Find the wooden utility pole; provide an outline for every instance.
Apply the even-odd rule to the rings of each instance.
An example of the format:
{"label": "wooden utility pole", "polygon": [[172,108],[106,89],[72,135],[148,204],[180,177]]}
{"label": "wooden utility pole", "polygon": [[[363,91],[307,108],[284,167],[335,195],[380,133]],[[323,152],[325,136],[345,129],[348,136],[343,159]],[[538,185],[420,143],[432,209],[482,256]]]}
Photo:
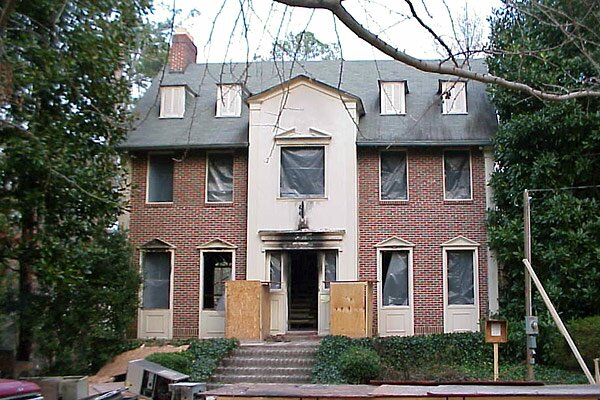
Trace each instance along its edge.
{"label": "wooden utility pole", "polygon": [[[527,189],[525,189],[523,195],[524,221],[524,257],[531,263],[532,258],[531,253],[531,237],[530,214],[530,210],[529,193]],[[524,271],[525,281],[525,313],[526,319],[534,314],[533,313],[532,300],[531,277],[526,267]],[[527,380],[532,381],[535,379],[533,365],[534,360],[533,349],[530,348],[529,343],[529,335],[527,335],[527,349],[526,353],[527,373]]]}

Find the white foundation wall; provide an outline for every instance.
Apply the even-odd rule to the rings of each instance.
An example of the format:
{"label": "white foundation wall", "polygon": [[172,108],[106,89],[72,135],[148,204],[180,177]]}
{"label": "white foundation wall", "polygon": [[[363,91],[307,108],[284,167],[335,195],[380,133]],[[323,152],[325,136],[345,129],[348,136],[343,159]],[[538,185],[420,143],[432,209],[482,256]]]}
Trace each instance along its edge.
{"label": "white foundation wall", "polygon": [[[250,101],[248,203],[247,279],[269,280],[265,259],[266,253],[258,231],[272,230],[285,231],[298,229],[300,203],[304,200],[306,220],[310,231],[332,230],[344,230],[343,240],[335,247],[339,250],[338,267],[338,280],[357,280],[357,189],[356,126],[353,120],[357,118],[356,103],[348,101],[345,107],[338,92],[304,81],[291,84],[286,95],[281,89],[268,95],[258,96]],[[330,135],[331,139],[325,145],[325,199],[279,199],[280,146],[297,145],[314,131],[323,137]],[[297,139],[287,140],[283,143],[276,143],[275,135],[292,130]],[[322,146],[308,142],[303,146]]]}

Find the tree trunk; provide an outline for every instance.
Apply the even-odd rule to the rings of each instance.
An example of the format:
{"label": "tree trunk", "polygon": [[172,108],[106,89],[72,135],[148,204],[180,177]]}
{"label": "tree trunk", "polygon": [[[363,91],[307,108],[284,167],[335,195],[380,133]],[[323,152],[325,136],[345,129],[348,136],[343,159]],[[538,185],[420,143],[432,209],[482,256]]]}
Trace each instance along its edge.
{"label": "tree trunk", "polygon": [[18,331],[18,341],[16,359],[19,361],[29,361],[31,356],[33,343],[33,324],[31,312],[31,301],[34,290],[34,280],[33,263],[35,255],[35,241],[34,237],[36,230],[36,214],[34,210],[29,210],[23,214],[22,235],[21,239],[23,244],[23,250],[19,257],[19,300]]}

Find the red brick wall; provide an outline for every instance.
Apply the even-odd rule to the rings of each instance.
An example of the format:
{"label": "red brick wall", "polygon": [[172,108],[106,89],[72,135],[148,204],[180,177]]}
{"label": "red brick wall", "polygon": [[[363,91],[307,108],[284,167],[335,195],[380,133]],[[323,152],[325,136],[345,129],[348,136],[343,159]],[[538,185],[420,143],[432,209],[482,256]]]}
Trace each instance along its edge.
{"label": "red brick wall", "polygon": [[[488,304],[487,273],[485,182],[484,160],[482,152],[476,148],[471,149],[472,165],[473,201],[444,201],[443,182],[443,149],[408,149],[409,201],[379,202],[379,149],[358,148],[359,230],[359,279],[377,280],[377,253],[375,245],[393,236],[397,236],[414,244],[413,257],[414,319],[415,333],[428,333],[443,332],[443,258],[441,244],[461,234],[481,245],[478,250],[480,316],[487,316]],[[374,328],[377,333],[377,319],[375,315]],[[374,294],[374,306],[377,311],[377,300]]]}
{"label": "red brick wall", "polygon": [[[234,200],[232,204],[205,204],[206,157],[204,152],[189,152],[184,160],[174,162],[174,179],[173,204],[146,204],[145,200],[146,186],[147,154],[133,154],[132,159],[132,181],[130,235],[132,243],[136,248],[136,259],[140,259],[137,247],[156,237],[175,246],[173,294],[173,337],[198,337],[199,317],[200,272],[200,254],[196,247],[211,240],[219,238],[236,246],[235,259],[236,279],[245,279],[246,273],[247,163],[247,150],[240,150],[235,152],[234,163]],[[180,153],[173,158],[181,157]]]}

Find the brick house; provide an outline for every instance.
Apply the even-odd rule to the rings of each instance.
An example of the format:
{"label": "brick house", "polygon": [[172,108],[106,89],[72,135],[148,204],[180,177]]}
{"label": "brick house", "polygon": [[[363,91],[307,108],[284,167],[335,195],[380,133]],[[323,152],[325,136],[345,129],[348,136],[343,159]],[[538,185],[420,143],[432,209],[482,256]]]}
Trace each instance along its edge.
{"label": "brick house", "polygon": [[[330,333],[329,282],[374,280],[372,332],[383,336],[478,330],[480,319],[497,309],[497,266],[487,247],[485,220],[492,196],[486,182],[493,166],[490,145],[497,123],[483,84],[421,72],[394,61],[345,61],[339,86],[339,61],[298,62],[292,67],[290,63],[196,64],[196,48],[187,32],[178,32],[174,37],[168,70],[157,78],[137,106],[139,121],[122,146],[127,152],[132,185],[128,226],[144,277],[138,321],[138,337],[218,337],[224,335],[224,281],[230,279],[269,282],[271,334],[302,330]],[[474,61],[469,68],[485,70],[484,62]]]}

